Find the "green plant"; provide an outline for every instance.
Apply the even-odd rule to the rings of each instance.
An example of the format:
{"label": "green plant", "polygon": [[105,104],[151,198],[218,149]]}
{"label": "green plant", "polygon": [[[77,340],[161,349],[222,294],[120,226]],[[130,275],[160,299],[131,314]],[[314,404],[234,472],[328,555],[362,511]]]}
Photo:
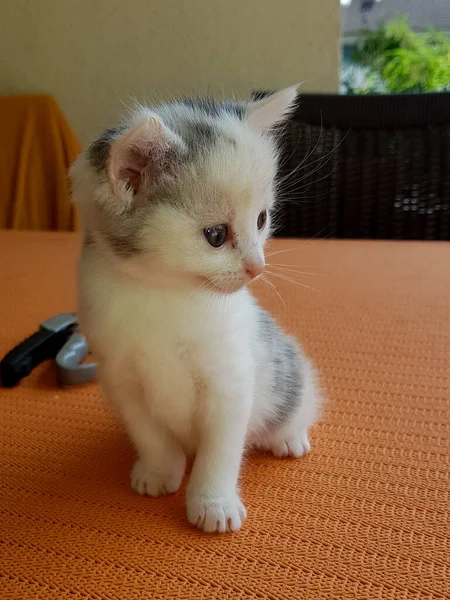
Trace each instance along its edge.
{"label": "green plant", "polygon": [[423,33],[416,33],[409,27],[407,17],[399,16],[375,31],[363,30],[351,56],[352,62],[364,69],[364,81],[354,89],[349,81],[347,86],[350,93],[372,93],[376,92],[401,93],[411,93],[450,90],[450,40],[444,33],[431,29]]}

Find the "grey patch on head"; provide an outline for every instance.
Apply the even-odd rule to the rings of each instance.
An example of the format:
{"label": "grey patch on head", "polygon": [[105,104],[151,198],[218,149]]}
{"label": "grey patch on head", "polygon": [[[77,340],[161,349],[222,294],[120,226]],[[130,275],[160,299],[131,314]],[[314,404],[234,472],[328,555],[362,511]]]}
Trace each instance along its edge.
{"label": "grey patch on head", "polygon": [[[236,146],[237,142],[227,130],[226,126],[227,120],[223,117],[230,116],[239,119],[244,119],[246,103],[223,103],[205,99],[193,100],[188,99],[169,104],[164,104],[150,109],[174,133],[182,140],[158,157],[158,174],[153,173],[151,184],[148,190],[148,203],[135,205],[119,216],[110,214],[106,208],[97,207],[98,212],[97,217],[98,229],[103,239],[118,257],[128,259],[145,251],[140,242],[141,231],[147,222],[148,211],[158,204],[170,204],[177,207],[182,205],[179,189],[183,182],[183,174],[194,164],[202,165],[202,158],[212,151],[213,146],[221,141]],[[112,145],[119,136],[125,132],[130,125],[124,122],[118,126],[108,129],[93,141],[87,151],[87,158],[92,168],[99,173],[106,169]]]}
{"label": "grey patch on head", "polygon": [[91,166],[99,172],[103,170],[106,167],[112,142],[119,135],[127,128],[123,124],[122,126],[112,127],[105,131],[92,142],[87,151],[87,156]]}
{"label": "grey patch on head", "polygon": [[210,117],[220,117],[225,114],[229,114],[237,117],[241,120],[243,120],[245,116],[246,104],[243,102],[221,102],[206,98],[201,98],[191,99],[188,98],[181,100],[181,103],[187,106],[200,111]]}
{"label": "grey patch on head", "polygon": [[267,424],[269,428],[278,427],[288,422],[300,404],[303,384],[299,366],[300,357],[298,349],[294,341],[280,330],[274,320],[262,309],[259,314],[259,331],[262,342],[266,345],[269,355],[269,366],[272,371],[272,381],[275,404],[272,416]]}
{"label": "grey patch on head", "polygon": [[186,162],[195,162],[197,158],[211,151],[212,147],[221,139],[235,146],[237,142],[228,135],[220,120],[225,116],[230,115],[238,119],[243,119],[245,112],[245,104],[221,103],[206,99],[184,99],[173,104],[157,107],[155,111],[172,131],[179,135],[188,150],[184,157]]}
{"label": "grey patch on head", "polygon": [[[172,104],[158,106],[153,109],[156,115],[160,115],[164,122],[178,134],[186,144],[188,151],[186,158],[190,160],[195,159],[197,155],[209,150],[219,137],[227,139],[231,144],[236,145],[236,141],[223,135],[219,128],[214,126],[213,120],[228,115],[232,115],[243,121],[245,114],[246,103],[242,102],[218,102],[205,98],[197,99],[184,99]],[[106,168],[112,142],[129,128],[127,124],[123,124],[109,128],[100,135],[92,142],[87,151],[87,157],[92,167],[99,172]],[[180,114],[176,106],[191,109],[187,114]]]}
{"label": "grey patch on head", "polygon": [[181,130],[182,140],[186,143],[190,157],[194,158],[196,154],[206,151],[215,143],[219,136],[219,132],[211,124],[204,122],[193,120],[182,124]]}

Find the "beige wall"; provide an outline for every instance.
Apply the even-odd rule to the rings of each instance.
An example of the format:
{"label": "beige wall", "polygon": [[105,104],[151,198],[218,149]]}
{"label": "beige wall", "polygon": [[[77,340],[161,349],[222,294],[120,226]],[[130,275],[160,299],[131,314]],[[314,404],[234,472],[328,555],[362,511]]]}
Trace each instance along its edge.
{"label": "beige wall", "polygon": [[338,86],[340,3],[336,0],[0,0],[0,94],[33,93],[50,93],[54,95],[83,143],[102,127],[115,121],[123,108],[122,102],[129,103],[132,98],[154,100],[156,94],[164,98],[174,95],[198,94],[247,96],[254,88],[276,88],[304,80],[304,90],[335,91]]}

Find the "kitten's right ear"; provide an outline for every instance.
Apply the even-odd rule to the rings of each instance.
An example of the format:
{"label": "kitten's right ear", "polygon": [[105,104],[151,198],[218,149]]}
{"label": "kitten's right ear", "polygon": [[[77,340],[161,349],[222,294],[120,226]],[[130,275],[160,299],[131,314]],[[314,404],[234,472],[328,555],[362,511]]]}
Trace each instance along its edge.
{"label": "kitten's right ear", "polygon": [[124,208],[139,204],[145,201],[150,190],[164,170],[168,169],[182,147],[182,142],[173,132],[169,130],[156,115],[147,114],[141,116],[131,128],[115,136],[111,142],[105,167],[114,195],[123,202]]}

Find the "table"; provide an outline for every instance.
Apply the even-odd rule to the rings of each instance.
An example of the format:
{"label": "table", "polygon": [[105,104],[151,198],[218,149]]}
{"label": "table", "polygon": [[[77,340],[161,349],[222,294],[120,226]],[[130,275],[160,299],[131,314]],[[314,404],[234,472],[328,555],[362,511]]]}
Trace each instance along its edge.
{"label": "table", "polygon": [[[298,275],[295,270],[285,272],[314,290],[274,277],[280,297],[261,284],[255,290],[260,299],[290,332],[299,335],[319,366],[329,400],[323,420],[312,430],[312,453],[294,462],[252,453],[246,460],[242,476],[242,490],[250,516],[239,533],[223,536],[207,536],[191,528],[185,519],[184,488],[174,496],[159,499],[141,498],[130,490],[127,479],[134,454],[122,429],[102,399],[96,384],[69,389],[56,388],[54,364],[44,364],[17,388],[0,391],[0,597],[5,600],[65,597],[97,600],[198,599],[406,599],[450,597],[450,243],[430,243],[277,240],[271,243],[269,260],[313,275]],[[0,353],[5,353],[49,316],[75,308],[75,266],[80,239],[74,234],[0,232],[1,314]]]}

